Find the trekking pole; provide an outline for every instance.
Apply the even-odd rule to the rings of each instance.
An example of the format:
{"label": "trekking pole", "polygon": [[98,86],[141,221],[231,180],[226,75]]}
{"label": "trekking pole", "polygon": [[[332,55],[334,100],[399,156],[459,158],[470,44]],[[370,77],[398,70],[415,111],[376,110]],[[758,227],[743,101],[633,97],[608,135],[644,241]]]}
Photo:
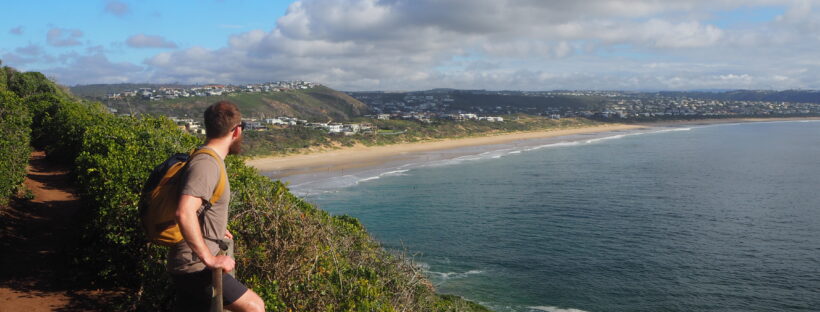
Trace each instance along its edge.
{"label": "trekking pole", "polygon": [[[222,268],[213,268],[212,271],[212,278],[213,296],[211,302],[211,312],[223,312],[223,286],[222,282],[223,270]],[[227,255],[227,245],[219,241],[220,249],[216,256]]]}

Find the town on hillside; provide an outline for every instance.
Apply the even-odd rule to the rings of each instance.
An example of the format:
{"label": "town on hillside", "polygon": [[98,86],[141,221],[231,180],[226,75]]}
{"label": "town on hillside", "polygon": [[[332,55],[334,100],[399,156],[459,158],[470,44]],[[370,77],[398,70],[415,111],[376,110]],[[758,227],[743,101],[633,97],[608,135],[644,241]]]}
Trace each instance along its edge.
{"label": "town on hillside", "polygon": [[[400,93],[382,92],[348,92],[351,96],[367,104],[371,110],[381,116],[386,114],[392,116],[416,116],[420,120],[427,120],[431,118],[450,118],[454,114],[504,115],[523,114],[546,116],[551,118],[572,117],[579,117],[605,119],[629,119],[638,120],[672,118],[708,118],[754,116],[799,116],[820,115],[820,92],[804,91],[814,101],[810,102],[720,99],[721,93],[653,92],[601,91],[545,91],[541,92],[523,91],[449,90],[424,91]],[[591,102],[584,105],[568,104],[576,99]]]}
{"label": "town on hillside", "polygon": [[246,93],[279,92],[290,90],[310,89],[321,85],[317,83],[304,81],[278,81],[255,84],[235,85],[227,85],[215,84],[199,86],[193,86],[182,88],[165,87],[143,88],[108,94],[107,98],[112,100],[136,97],[147,100],[157,101],[165,99],[172,99],[194,97],[219,96],[235,93],[245,92]]}
{"label": "town on hillside", "polygon": [[[597,91],[498,91],[476,90],[435,89],[426,91],[406,92],[345,92],[350,96],[366,104],[371,114],[363,116],[376,120],[409,120],[427,124],[437,121],[452,121],[505,122],[505,116],[524,114],[555,119],[578,117],[603,120],[641,120],[689,118],[757,117],[776,116],[820,116],[820,97],[809,94],[810,101],[741,100],[726,98],[720,93]],[[132,97],[154,101],[184,97],[196,97],[219,96],[235,93],[274,92],[309,89],[322,84],[298,80],[239,85],[206,85],[202,86],[141,88],[107,95],[109,99],[121,99]],[[248,131],[264,131],[284,127],[306,127],[323,130],[333,135],[382,134],[373,123],[316,122],[291,116],[244,118]],[[171,117],[182,128],[195,133],[204,132],[198,120],[181,117]]]}

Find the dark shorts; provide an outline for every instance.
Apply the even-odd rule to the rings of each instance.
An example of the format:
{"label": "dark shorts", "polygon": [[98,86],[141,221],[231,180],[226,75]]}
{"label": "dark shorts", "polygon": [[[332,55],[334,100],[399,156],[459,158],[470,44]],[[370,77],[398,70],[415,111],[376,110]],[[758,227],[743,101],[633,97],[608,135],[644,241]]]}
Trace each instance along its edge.
{"label": "dark shorts", "polygon": [[[174,284],[176,300],[176,311],[209,311],[212,294],[212,270],[207,269],[195,273],[183,274],[171,274],[172,279]],[[223,274],[223,304],[226,306],[232,304],[242,296],[248,289],[248,288],[229,274]]]}

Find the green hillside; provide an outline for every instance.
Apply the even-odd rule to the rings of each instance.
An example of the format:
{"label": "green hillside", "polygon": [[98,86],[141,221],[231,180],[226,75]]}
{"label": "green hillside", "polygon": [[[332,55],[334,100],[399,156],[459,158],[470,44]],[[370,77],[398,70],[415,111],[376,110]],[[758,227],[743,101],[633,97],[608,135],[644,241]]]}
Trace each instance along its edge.
{"label": "green hillside", "polygon": [[472,94],[460,92],[455,92],[451,95],[454,100],[450,109],[455,109],[469,111],[474,111],[478,108],[488,111],[492,111],[497,107],[524,107],[532,109],[531,113],[549,111],[550,109],[569,110],[589,110],[602,108],[605,102],[605,98],[594,96],[552,96],[548,97],[538,96],[514,95],[488,94]]}
{"label": "green hillside", "polygon": [[[78,100],[38,73],[22,75],[4,68],[0,84],[0,121],[4,129],[26,129],[15,132],[14,145],[0,144],[2,155],[23,155],[29,151],[29,145],[46,151],[48,160],[67,164],[70,168],[83,204],[74,225],[82,234],[72,244],[73,262],[64,279],[77,289],[121,288],[127,299],[122,302],[111,302],[110,311],[166,311],[174,304],[168,276],[164,268],[166,248],[147,243],[139,222],[137,205],[140,191],[152,168],[174,153],[186,152],[203,142],[181,130],[168,118],[148,116],[117,116],[109,113],[100,103]],[[295,196],[279,181],[273,181],[244,164],[243,159],[232,155],[225,160],[232,190],[229,225],[236,244],[237,278],[253,288],[265,301],[267,311],[489,311],[483,307],[455,296],[439,295],[420,269],[402,254],[386,250],[371,236],[357,219],[344,215],[334,216]],[[14,162],[7,167],[15,179],[0,180],[0,196],[9,196],[10,190],[20,183],[25,163],[18,157],[9,158]],[[333,90],[305,91],[315,98],[333,95]]]}
{"label": "green hillside", "polygon": [[[366,105],[344,93],[322,86],[301,90],[290,90],[278,92],[234,93],[221,96],[196,97],[169,99],[154,101],[131,97],[120,100],[110,100],[100,95],[101,91],[110,92],[122,92],[125,86],[119,85],[95,85],[71,88],[82,92],[85,98],[98,100],[107,106],[116,109],[119,113],[160,115],[184,117],[199,117],[207,106],[217,101],[224,100],[232,101],[238,105],[244,116],[265,117],[283,116],[294,117],[315,121],[344,121],[367,113],[368,109]],[[145,85],[124,85],[128,87],[145,87]],[[135,90],[135,88],[124,90]]]}

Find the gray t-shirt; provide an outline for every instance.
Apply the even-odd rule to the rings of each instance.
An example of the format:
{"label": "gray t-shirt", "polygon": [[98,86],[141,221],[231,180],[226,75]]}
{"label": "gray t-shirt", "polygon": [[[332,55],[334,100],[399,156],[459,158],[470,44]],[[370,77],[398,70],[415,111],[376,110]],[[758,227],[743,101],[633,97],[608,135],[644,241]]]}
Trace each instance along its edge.
{"label": "gray t-shirt", "polygon": [[[181,194],[185,194],[203,199],[203,203],[212,197],[220,177],[220,170],[224,170],[224,161],[205,154],[198,154],[191,159],[187,169],[181,176]],[[219,244],[212,239],[228,240],[225,236],[228,218],[228,206],[231,196],[230,185],[226,180],[226,185],[223,193],[219,199],[210,209],[204,210],[204,216],[200,216],[201,226],[206,243],[212,254],[216,255],[219,250]],[[184,240],[170,248],[167,257],[167,270],[173,274],[198,272],[206,268],[204,264]],[[205,209],[204,204],[199,210]]]}

